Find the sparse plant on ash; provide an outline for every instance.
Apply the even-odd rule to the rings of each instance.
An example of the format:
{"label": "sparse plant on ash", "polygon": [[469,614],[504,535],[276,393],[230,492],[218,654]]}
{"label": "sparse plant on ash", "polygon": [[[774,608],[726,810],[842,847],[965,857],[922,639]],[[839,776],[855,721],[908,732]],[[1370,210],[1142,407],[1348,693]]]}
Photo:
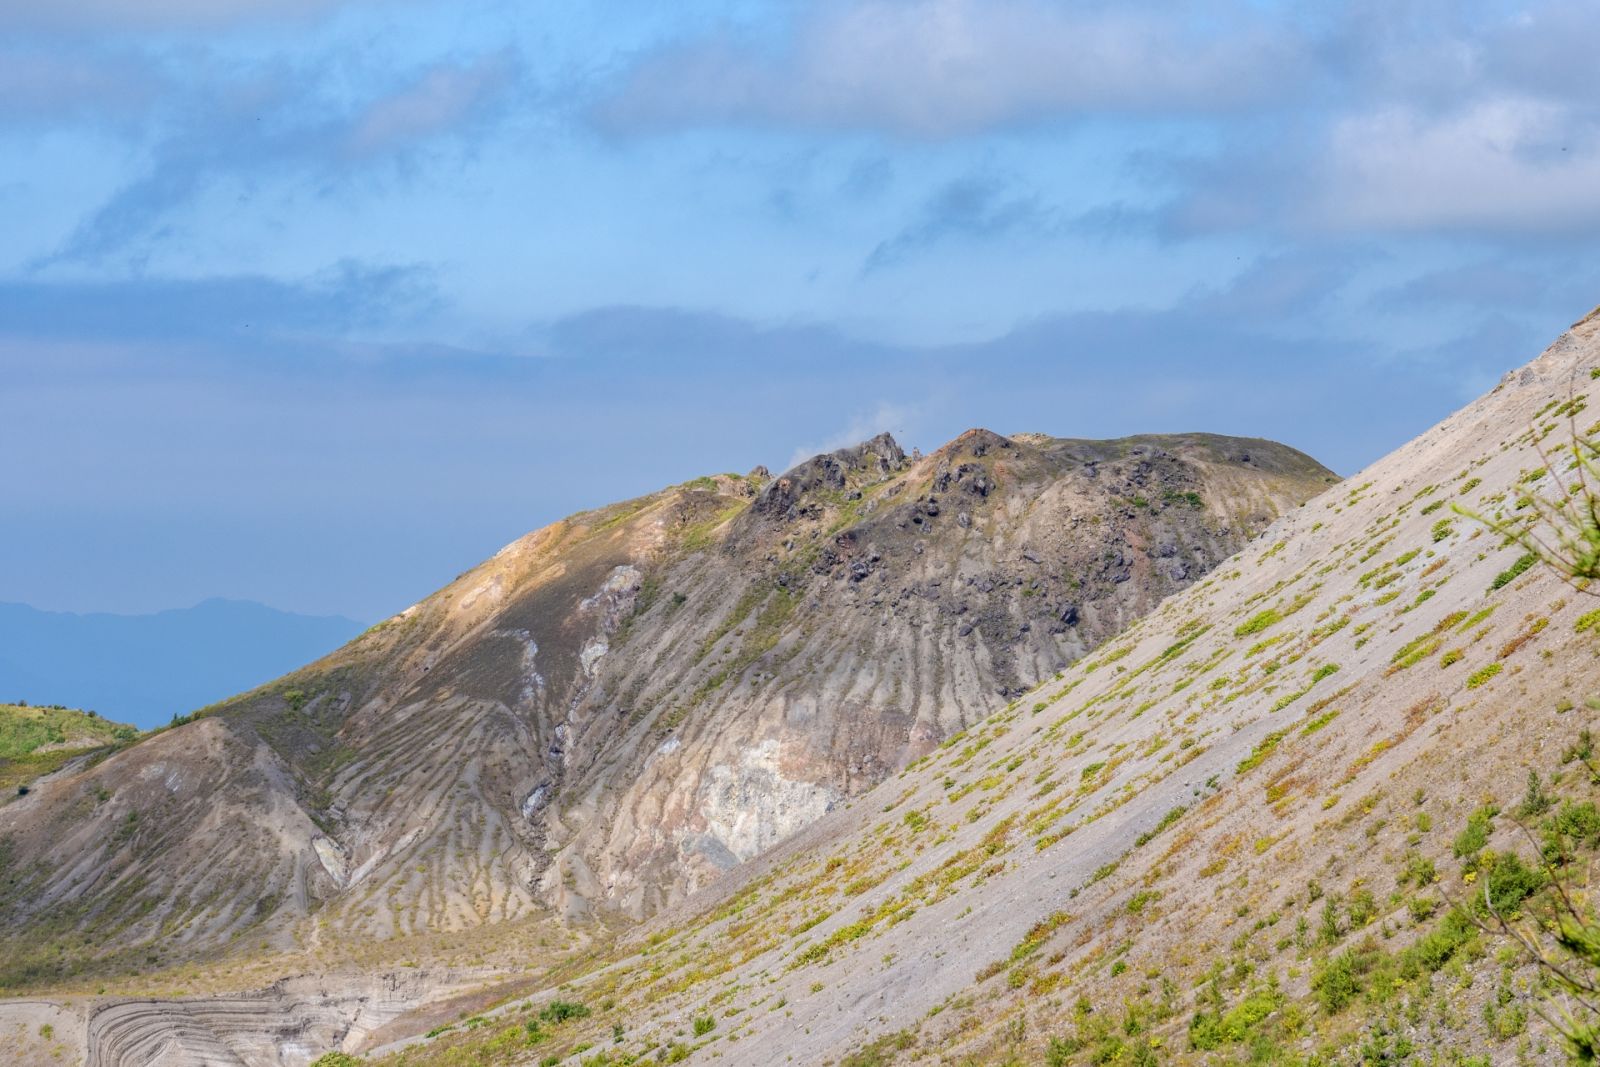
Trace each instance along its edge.
{"label": "sparse plant on ash", "polygon": [[[1531,489],[1517,500],[1517,507],[1506,517],[1489,517],[1455,504],[1453,510],[1488,527],[1548,566],[1565,581],[1582,591],[1600,575],[1600,440],[1578,429],[1576,418],[1582,405],[1574,395],[1555,410],[1567,417],[1569,443],[1556,450],[1546,448],[1537,432],[1532,443],[1540,458],[1541,468],[1550,472],[1550,488],[1543,493]],[[1571,452],[1570,464],[1560,462],[1560,450]],[[1532,564],[1519,562],[1522,571]]]}

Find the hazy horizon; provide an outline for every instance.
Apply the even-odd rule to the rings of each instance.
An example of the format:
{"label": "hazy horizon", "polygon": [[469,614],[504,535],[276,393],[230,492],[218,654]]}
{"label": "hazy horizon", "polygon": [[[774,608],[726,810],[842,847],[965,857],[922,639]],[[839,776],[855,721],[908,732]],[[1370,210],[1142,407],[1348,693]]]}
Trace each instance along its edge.
{"label": "hazy horizon", "polygon": [[267,682],[331,652],[367,627],[349,618],[296,615],[254,602],[211,598],[189,607],[144,614],[45,612],[27,605],[0,601],[0,701],[75,707],[148,729]]}

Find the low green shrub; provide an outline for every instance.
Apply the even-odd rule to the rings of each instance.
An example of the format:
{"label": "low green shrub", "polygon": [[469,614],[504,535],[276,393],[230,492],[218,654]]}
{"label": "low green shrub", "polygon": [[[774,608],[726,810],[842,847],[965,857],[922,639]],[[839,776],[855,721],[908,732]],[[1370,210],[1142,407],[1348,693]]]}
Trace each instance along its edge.
{"label": "low green shrub", "polygon": [[581,1019],[589,1016],[591,1012],[587,1006],[581,1003],[564,1001],[558,999],[545,1006],[539,1013],[539,1018],[547,1023],[558,1024],[573,1019]]}
{"label": "low green shrub", "polygon": [[1235,629],[1235,636],[1241,638],[1260,633],[1281,620],[1282,616],[1276,609],[1267,609],[1257,614]]}
{"label": "low green shrub", "polygon": [[1530,552],[1518,558],[1511,566],[1497,575],[1490,585],[1488,591],[1492,592],[1501,588],[1513,581],[1537,563],[1539,558],[1536,553]]}
{"label": "low green shrub", "polygon": [[1469,675],[1466,682],[1466,687],[1470,689],[1476,688],[1481,686],[1500,673],[1504,669],[1501,663],[1495,662],[1480,668]]}

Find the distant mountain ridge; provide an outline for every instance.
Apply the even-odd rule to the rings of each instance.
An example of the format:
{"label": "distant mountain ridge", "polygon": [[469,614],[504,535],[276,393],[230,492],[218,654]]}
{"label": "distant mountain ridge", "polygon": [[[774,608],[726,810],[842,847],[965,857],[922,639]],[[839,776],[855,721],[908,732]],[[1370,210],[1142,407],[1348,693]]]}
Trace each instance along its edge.
{"label": "distant mountain ridge", "polygon": [[0,699],[63,704],[92,709],[109,718],[150,728],[259,684],[326,653],[361,632],[363,625],[349,618],[308,616],[281,611],[256,602],[211,598],[190,607],[140,615],[55,613],[16,603],[0,603]]}

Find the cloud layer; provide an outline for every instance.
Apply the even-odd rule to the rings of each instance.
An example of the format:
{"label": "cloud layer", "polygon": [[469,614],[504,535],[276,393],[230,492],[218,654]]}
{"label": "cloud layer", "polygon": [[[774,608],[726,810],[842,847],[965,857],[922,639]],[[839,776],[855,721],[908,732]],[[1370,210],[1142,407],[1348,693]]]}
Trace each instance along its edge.
{"label": "cloud layer", "polygon": [[436,143],[470,134],[476,124],[490,119],[515,84],[515,61],[508,53],[498,52],[464,59],[451,58],[432,63],[350,101],[341,101],[310,65],[262,67],[246,74],[213,72],[205,102],[178,100],[163,125],[166,132],[149,147],[147,168],[84,218],[55,259],[94,260],[167,235],[172,212],[221,184],[235,182],[247,186],[281,180],[310,182],[324,191],[360,177],[376,165],[401,160]]}
{"label": "cloud layer", "polygon": [[603,121],[624,131],[722,124],[787,125],[822,129],[875,130],[913,137],[948,138],[996,127],[1107,113],[1181,113],[1245,107],[1283,83],[1297,61],[1298,41],[1245,7],[1228,5],[1064,5],[1036,0],[834,0],[805,8],[791,34],[775,45],[728,33],[665,47],[642,58],[597,112]]}
{"label": "cloud layer", "polygon": [[1426,426],[1600,300],[1600,85],[1592,74],[1600,8],[1567,0],[1347,0],[1315,5],[1232,0],[819,0],[815,3],[517,4],[494,0],[73,0],[0,3],[0,389],[8,398],[0,558],[27,562],[0,577],[0,596],[50,607],[140,609],[225,593],[316,611],[381,616],[540,522],[710,470],[772,465],[887,428],[930,448],[973,424],[1083,436],[1194,428],[1283,438],[1347,473]]}
{"label": "cloud layer", "polygon": [[52,0],[46,4],[29,0],[0,0],[0,26],[16,30],[67,30],[79,32],[102,32],[109,30],[215,29],[249,22],[304,18],[323,13],[351,0]]}
{"label": "cloud layer", "polygon": [[1184,3],[1068,4],[1029,0],[834,0],[801,8],[788,32],[777,37],[728,30],[663,46],[639,57],[594,107],[596,120],[613,132],[644,136],[707,128],[876,133],[893,137],[949,140],[1092,120],[1200,124],[1202,150],[1173,150],[1157,133],[1143,157],[1157,160],[1174,195],[1164,211],[1174,233],[1262,227],[1414,232],[1548,232],[1600,222],[1600,95],[1583,42],[1600,38],[1600,10],[1568,3],[1346,2],[1314,14],[1241,5]]}

